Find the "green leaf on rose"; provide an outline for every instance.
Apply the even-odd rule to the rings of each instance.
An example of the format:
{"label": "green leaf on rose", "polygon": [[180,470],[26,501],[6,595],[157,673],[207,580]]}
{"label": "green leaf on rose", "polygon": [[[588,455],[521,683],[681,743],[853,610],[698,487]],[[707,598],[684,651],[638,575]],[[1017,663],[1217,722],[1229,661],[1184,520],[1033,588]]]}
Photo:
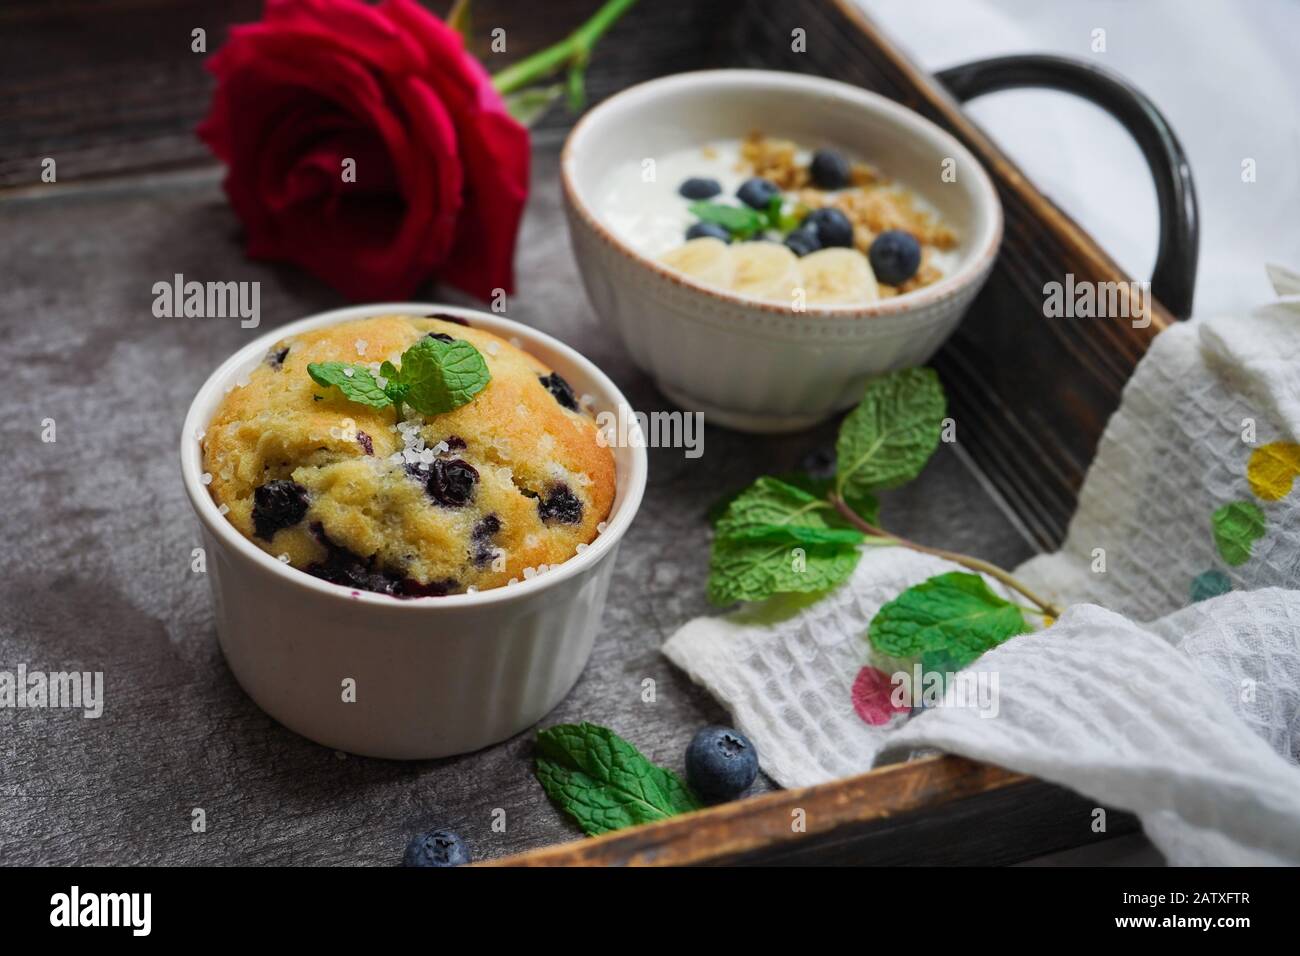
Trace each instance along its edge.
{"label": "green leaf on rose", "polygon": [[909,588],[880,608],[869,625],[868,636],[875,650],[891,658],[940,658],[959,669],[1011,637],[1031,631],[1020,607],[996,595],[977,573],[949,572],[931,578]]}
{"label": "green leaf on rose", "polygon": [[526,88],[504,96],[504,101],[508,112],[518,123],[529,128],[555,104],[565,92],[565,85],[561,83]]}
{"label": "green leaf on rose", "polygon": [[847,500],[900,486],[917,476],[938,446],[946,407],[945,396],[936,374],[929,368],[912,368],[891,373],[870,381],[861,402],[842,422],[836,449],[837,455],[836,491]]}
{"label": "green leaf on rose", "polygon": [[701,808],[701,804],[676,774],[650,763],[635,747],[609,729],[584,722],[555,726],[538,732],[536,774],[548,796],[590,836],[663,819]]}

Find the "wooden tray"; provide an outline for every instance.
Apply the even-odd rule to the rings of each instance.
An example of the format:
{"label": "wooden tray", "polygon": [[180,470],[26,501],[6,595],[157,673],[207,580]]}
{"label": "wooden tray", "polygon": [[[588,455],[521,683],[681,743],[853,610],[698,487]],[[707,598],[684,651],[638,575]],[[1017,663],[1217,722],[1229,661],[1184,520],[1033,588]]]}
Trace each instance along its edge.
{"label": "wooden tray", "polygon": [[[192,135],[212,87],[189,43],[190,29],[203,25],[215,50],[228,23],[256,19],[261,2],[113,0],[86,7],[17,0],[0,11],[0,55],[12,78],[0,93],[0,258],[11,281],[0,284],[0,361],[27,385],[0,392],[0,421],[15,422],[6,469],[5,527],[33,529],[40,547],[0,549],[0,661],[105,670],[109,697],[103,718],[8,712],[0,772],[0,863],[395,863],[408,836],[436,824],[458,828],[482,859],[514,863],[1009,862],[1093,841],[1090,801],[1035,780],[956,758],[932,757],[807,790],[768,793],[664,823],[584,841],[533,781],[531,734],[452,760],[402,764],[333,755],[274,724],[240,692],[217,651],[206,582],[187,567],[196,535],[174,470],[175,427],[157,426],[160,410],[183,409],[213,366],[257,333],[343,301],[295,270],[245,261],[211,158]],[[594,100],[646,78],[689,69],[753,65],[830,75],[891,96],[953,131],[983,160],[1001,190],[1007,233],[997,271],[938,364],[963,427],[960,449],[943,448],[915,485],[891,494],[885,506],[901,531],[1011,565],[1060,541],[1098,437],[1135,363],[1172,314],[1160,305],[1144,331],[1123,322],[1043,320],[1041,286],[1072,271],[1078,279],[1121,281],[1120,270],[1075,224],[1044,198],[958,109],[956,101],[844,1],[640,3],[596,52],[587,80]],[[726,715],[657,652],[665,636],[708,607],[701,592],[709,545],[704,509],[720,495],[834,440],[833,424],[802,435],[759,439],[708,428],[706,455],[697,467],[668,450],[652,451],[650,484],[640,516],[622,546],[604,626],[584,678],[544,724],[584,719],[613,726],[657,762],[678,769],[691,732]],[[533,192],[519,252],[520,289],[509,314],[580,346],[642,410],[668,407],[583,300],[565,237],[555,176],[557,151],[572,117],[556,110],[535,133]],[[1163,227],[1156,293],[1180,315],[1188,309],[1195,262],[1195,201],[1176,140],[1140,95],[1099,75],[1054,61],[1017,59],[945,75],[962,95],[1023,81],[1067,86],[1101,101],[1134,129],[1158,175]],[[246,332],[227,322],[155,320],[148,312],[152,282],[178,271],[197,277],[262,281],[263,328]],[[506,28],[511,59],[541,46],[592,11],[594,0],[551,0],[541,18],[536,5],[477,0],[478,26]],[[32,446],[30,424],[52,414],[60,423],[58,446]],[[656,679],[660,702],[648,710],[638,698],[642,679]],[[58,185],[38,183],[44,156],[58,158]],[[1108,837],[1135,827],[1132,818],[1111,813]],[[190,831],[192,808],[207,809],[208,833]],[[791,808],[805,809],[807,833],[790,831]],[[807,54],[790,52],[793,29],[806,30]],[[133,388],[146,367],[150,392]],[[506,833],[491,826],[504,807]]]}
{"label": "wooden tray", "polygon": [[[1088,463],[1125,382],[1156,332],[1191,312],[1198,248],[1197,206],[1188,162],[1168,123],[1144,95],[1115,76],[1081,62],[1050,56],[1011,56],[955,67],[934,78],[914,64],[849,0],[806,0],[774,6],[751,1],[738,16],[729,46],[740,64],[818,74],[851,82],[901,102],[957,135],[982,160],[996,182],[1006,215],[1006,233],[997,268],[961,327],[935,360],[964,431],[963,446],[1040,547],[1050,550],[1062,542]],[[1011,862],[1044,850],[1090,842],[1093,801],[1038,780],[957,757],[931,756],[824,785],[764,795],[673,820],[507,858],[498,865],[563,865],[740,863],[932,863]],[[1149,327],[1136,329],[1129,320],[1049,321],[1043,317],[1044,284],[1073,273],[1077,281],[1117,282],[1126,290],[1129,278],[1077,224],[1043,195],[960,109],[958,101],[1008,88],[1051,87],[1084,96],[1111,112],[1135,137],[1155,178],[1162,225]],[[1131,816],[1110,811],[1109,836],[1130,832],[1138,826]],[[793,834],[790,822],[797,807],[805,811],[808,831]],[[806,51],[794,52],[789,40],[797,27],[806,31]]]}

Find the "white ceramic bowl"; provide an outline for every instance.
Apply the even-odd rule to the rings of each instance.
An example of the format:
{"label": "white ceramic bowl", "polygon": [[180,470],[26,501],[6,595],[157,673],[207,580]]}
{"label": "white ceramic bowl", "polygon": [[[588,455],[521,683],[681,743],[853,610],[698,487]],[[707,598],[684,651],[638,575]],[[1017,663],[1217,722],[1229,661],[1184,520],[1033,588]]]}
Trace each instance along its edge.
{"label": "white ceramic bowl", "polygon": [[[333,585],[282,563],[242,536],[218,510],[202,480],[203,466],[198,434],[205,428],[229,386],[262,361],[269,348],[280,339],[338,322],[386,314],[451,314],[506,338],[516,337],[527,351],[562,374],[579,393],[592,394],[596,411],[614,410],[627,400],[602,372],[573,349],[534,329],[483,312],[429,303],[395,303],[340,309],[287,324],[254,340],[221,365],[200,389],[185,418],[180,449],[183,482],[201,526],[219,641],[233,674],[252,699],[276,720],[315,742],[350,753],[398,759],[431,758],[471,751],[509,737],[539,720],[565,696],[581,673],[593,645],[619,543],[639,507],[646,479],[647,457],[644,447],[614,448],[617,472],[616,495],[606,529],[584,552],[545,573],[515,585],[469,594],[407,600]],[[343,681],[355,680],[356,702],[343,702]]]}
{"label": "white ceramic bowl", "polygon": [[[747,431],[776,432],[803,429],[860,400],[866,380],[883,372],[925,362],[949,336],[989,274],[1002,234],[1002,212],[994,187],[976,159],[956,139],[916,113],[882,97],[842,83],[805,75],[766,71],[724,70],[673,75],[638,85],[609,98],[588,112],[570,133],[562,154],[561,177],[573,248],[590,299],[598,314],[617,328],[635,362],[653,376],[663,393],[684,409],[704,412],[713,422]],[[788,305],[746,299],[683,276],[638,253],[602,223],[597,203],[604,176],[630,159],[654,158],[719,139],[741,138],[754,129],[810,147],[831,146],[868,161],[932,204],[960,236],[955,265],[940,282],[908,294],[863,305],[813,306],[798,314]],[[941,180],[944,160],[955,162],[956,181]]]}

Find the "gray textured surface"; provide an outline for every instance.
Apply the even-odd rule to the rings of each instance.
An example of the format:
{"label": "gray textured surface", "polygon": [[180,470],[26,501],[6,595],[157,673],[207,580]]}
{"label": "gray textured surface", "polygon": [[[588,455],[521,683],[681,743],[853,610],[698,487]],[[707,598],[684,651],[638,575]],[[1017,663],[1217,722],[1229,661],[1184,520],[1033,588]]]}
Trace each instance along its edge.
{"label": "gray textured surface", "polygon": [[[195,391],[216,364],[259,332],[342,302],[313,280],[294,271],[246,262],[215,175],[203,172],[0,199],[0,354],[8,380],[0,395],[4,542],[0,556],[0,670],[103,670],[107,702],[100,720],[83,719],[79,712],[0,709],[0,863],[394,863],[411,833],[438,823],[459,829],[483,859],[580,835],[545,799],[531,773],[531,732],[481,752],[441,761],[399,763],[338,756],[285,730],[260,712],[235,684],[216,647],[207,580],[189,570],[198,531],[180,486],[177,450],[181,419]],[[765,472],[794,468],[804,454],[833,440],[833,425],[812,433],[760,439],[708,427],[703,458],[687,461],[678,450],[652,450],[649,487],[639,517],[624,543],[594,655],[575,690],[543,723],[585,719],[612,726],[657,761],[678,770],[692,730],[726,715],[657,653],[662,640],[684,621],[707,610],[703,589],[709,543],[704,511],[715,498]],[[519,289],[508,314],[575,345],[604,368],[642,411],[669,407],[591,312],[578,283],[561,216],[551,151],[537,156],[533,197],[521,244]],[[945,447],[916,484],[885,497],[886,519],[901,532],[1014,565],[1030,549],[957,456]],[[235,319],[155,319],[151,286],[178,271],[193,280],[261,280],[262,329],[242,330]],[[646,676],[657,680],[657,702],[643,704],[639,687]],[[58,443],[40,442],[41,420],[56,419]],[[207,833],[191,833],[191,810],[206,809]],[[506,810],[506,833],[491,830],[493,808]]]}

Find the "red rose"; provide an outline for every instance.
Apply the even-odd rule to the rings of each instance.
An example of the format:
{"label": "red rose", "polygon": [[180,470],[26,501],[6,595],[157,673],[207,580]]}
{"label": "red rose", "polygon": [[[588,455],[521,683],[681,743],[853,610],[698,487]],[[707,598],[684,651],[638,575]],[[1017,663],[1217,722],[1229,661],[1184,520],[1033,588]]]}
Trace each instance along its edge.
{"label": "red rose", "polygon": [[[210,112],[197,132],[228,168],[223,187],[246,229],[250,257],[294,262],[354,299],[402,299],[434,275],[480,298],[489,299],[496,288],[513,291],[513,252],[528,185],[529,145],[527,130],[510,117],[482,67],[466,52],[459,34],[411,0],[388,0],[375,7],[353,0],[267,0],[263,22],[233,27],[228,42],[207,62],[218,81]],[[345,159],[355,160],[355,182],[344,181]]]}

